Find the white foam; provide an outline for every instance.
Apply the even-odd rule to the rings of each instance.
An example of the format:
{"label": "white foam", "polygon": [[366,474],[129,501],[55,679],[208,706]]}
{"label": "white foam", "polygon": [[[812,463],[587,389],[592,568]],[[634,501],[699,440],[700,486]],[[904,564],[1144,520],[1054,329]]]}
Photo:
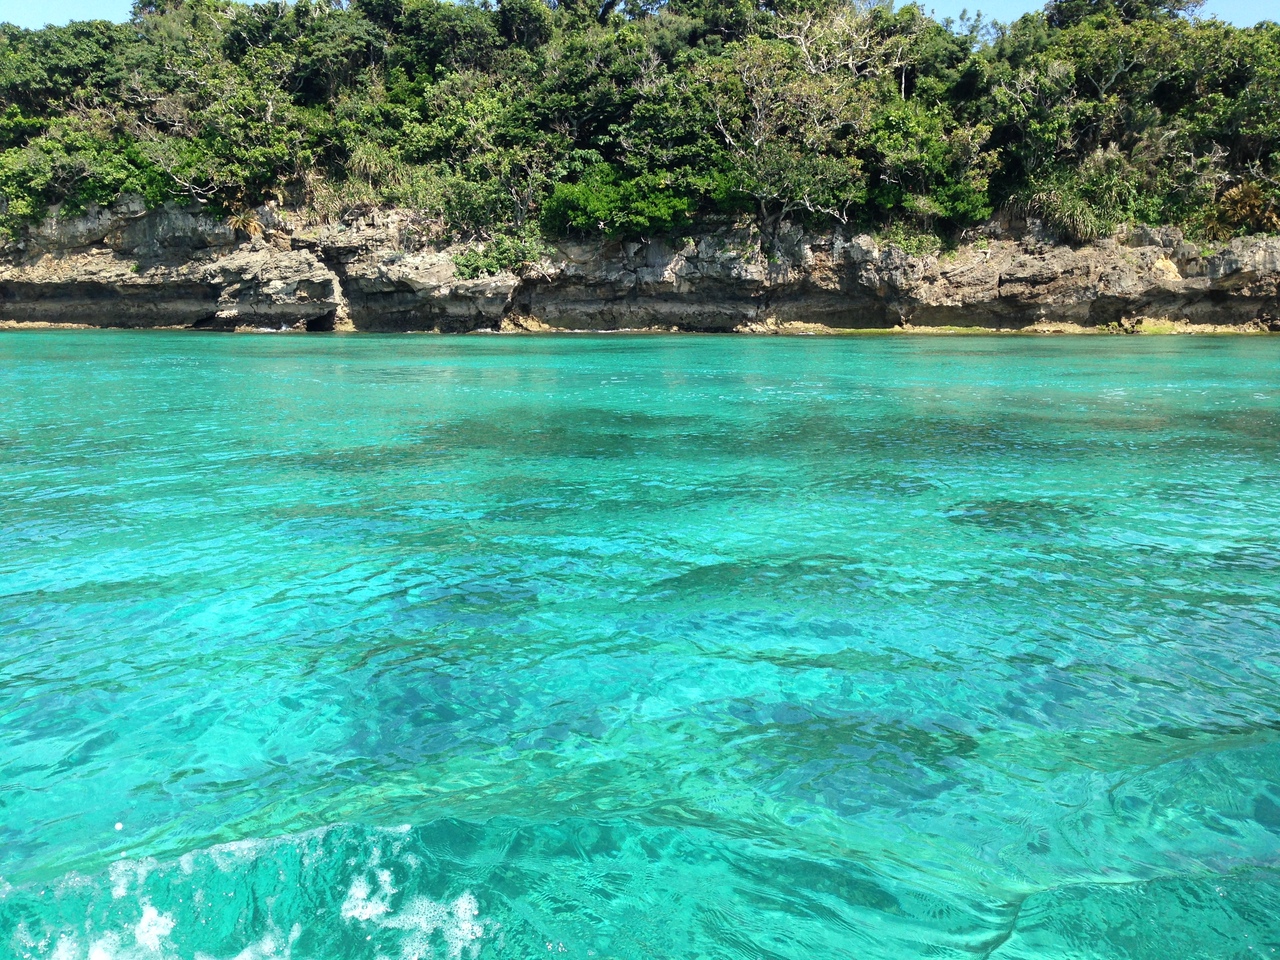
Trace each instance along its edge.
{"label": "white foam", "polygon": [[478,953],[481,940],[486,932],[484,924],[477,922],[479,911],[478,900],[467,890],[454,901],[452,909],[453,923],[445,928],[446,941],[450,957],[459,957],[464,949],[468,949],[473,957]]}
{"label": "white foam", "polygon": [[108,869],[109,876],[111,883],[111,892],[113,899],[121,899],[127,895],[131,885],[135,884],[140,887],[144,883],[146,878],[158,865],[158,861],[152,857],[135,860],[120,860],[112,862]]}
{"label": "white foam", "polygon": [[[180,921],[152,904],[148,887],[157,876],[186,881],[177,902],[205,903],[210,896],[202,883],[192,884],[189,879],[211,866],[221,872],[262,862],[271,849],[285,844],[300,847],[303,860],[316,856],[316,869],[324,868],[322,844],[314,842],[332,828],[323,828],[288,837],[233,842],[183,854],[174,865],[162,866],[155,858],[123,859],[108,864],[106,877],[68,874],[55,885],[60,896],[88,886],[101,890],[105,879],[119,927],[95,924],[30,932],[20,922],[9,944],[0,944],[0,955],[15,947],[37,960],[291,960],[292,949],[304,930],[294,917],[276,919],[294,924],[287,937],[277,925],[255,932],[261,939],[229,945],[230,954],[187,953],[181,946]],[[484,938],[500,935],[500,923],[481,918],[478,900],[469,890],[455,899],[439,901],[397,890],[391,864],[416,872],[421,860],[410,852],[409,827],[378,831],[367,837],[362,867],[353,878],[340,909],[341,920],[331,914],[327,922],[347,923],[366,940],[386,938],[377,954],[379,960],[460,960],[477,957]],[[0,887],[0,894],[12,894],[15,888]]]}
{"label": "white foam", "polygon": [[[89,943],[87,953],[75,933],[60,935],[48,960],[161,960],[179,960],[179,956],[164,942],[175,926],[173,920],[150,905],[144,903],[143,916],[134,930],[134,946],[128,946],[128,939],[115,932],[106,933]],[[247,946],[234,956],[224,960],[291,960],[292,949],[302,933],[301,925],[295,923],[286,938],[277,931],[268,932],[259,940]],[[196,951],[192,960],[220,960],[209,954]],[[39,948],[40,944],[31,943],[31,946]]]}
{"label": "white foam", "polygon": [[401,960],[425,960],[433,955],[431,939],[438,932],[443,940],[449,960],[460,960],[464,952],[474,958],[478,953],[481,940],[498,925],[479,921],[479,903],[469,890],[451,902],[438,902],[426,897],[413,897],[398,911],[393,910],[390,901],[395,892],[389,871],[376,871],[378,890],[374,891],[367,878],[362,875],[354,879],[342,908],[342,915],[346,920],[372,924],[377,928],[404,932],[401,944]]}
{"label": "white foam", "polygon": [[380,870],[375,873],[380,888],[374,894],[368,881],[363,875],[357,876],[350,887],[341,909],[341,916],[347,920],[371,921],[390,913],[390,898],[397,892],[393,886],[390,871]]}
{"label": "white foam", "polygon": [[[269,932],[258,941],[247,946],[231,960],[290,960],[293,946],[301,934],[301,924],[294,923],[286,942],[281,945],[278,932]],[[193,960],[216,960],[210,955],[197,952]],[[282,947],[283,953],[276,952]]]}
{"label": "white foam", "polygon": [[170,916],[160,913],[156,908],[146,901],[142,901],[143,914],[134,931],[135,940],[139,946],[153,953],[161,953],[161,941],[168,937],[175,925],[175,921]]}
{"label": "white foam", "polygon": [[110,933],[90,944],[88,952],[88,960],[118,960],[120,953],[119,949],[120,939],[117,934]]}
{"label": "white foam", "polygon": [[404,931],[406,935],[401,944],[401,960],[424,960],[432,954],[430,940],[431,934],[447,922],[448,912],[447,906],[424,897],[411,899],[399,915],[380,925]]}
{"label": "white foam", "polygon": [[231,873],[246,863],[255,861],[261,853],[275,845],[275,841],[268,840],[248,839],[220,844],[208,849],[207,853],[219,871],[225,873]]}

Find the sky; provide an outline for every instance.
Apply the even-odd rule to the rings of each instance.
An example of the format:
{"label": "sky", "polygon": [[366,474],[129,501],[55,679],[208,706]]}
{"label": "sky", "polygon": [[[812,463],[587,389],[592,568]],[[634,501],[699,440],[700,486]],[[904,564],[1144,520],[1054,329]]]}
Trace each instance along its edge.
{"label": "sky", "polygon": [[[74,19],[105,19],[122,21],[128,18],[131,0],[0,0],[0,20],[31,28],[41,27],[47,23],[62,24]],[[1031,9],[1039,9],[1044,2],[1033,0],[921,0],[923,6],[941,19],[948,16],[957,17],[966,7],[971,14],[979,8],[988,20],[1010,21]],[[1207,0],[1200,14],[1205,17],[1213,15],[1238,25],[1251,25],[1262,19],[1280,19],[1280,0]]]}

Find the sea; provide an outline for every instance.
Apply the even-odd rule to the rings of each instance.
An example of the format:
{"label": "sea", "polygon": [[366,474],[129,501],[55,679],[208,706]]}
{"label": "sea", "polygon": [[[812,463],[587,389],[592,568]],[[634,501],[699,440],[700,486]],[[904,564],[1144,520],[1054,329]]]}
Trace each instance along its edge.
{"label": "sea", "polygon": [[73,330],[0,334],[0,957],[52,960],[400,960],[557,957],[608,960],[938,960],[1149,960],[1275,957],[1280,949],[1280,337],[734,336],[237,336],[187,332]]}

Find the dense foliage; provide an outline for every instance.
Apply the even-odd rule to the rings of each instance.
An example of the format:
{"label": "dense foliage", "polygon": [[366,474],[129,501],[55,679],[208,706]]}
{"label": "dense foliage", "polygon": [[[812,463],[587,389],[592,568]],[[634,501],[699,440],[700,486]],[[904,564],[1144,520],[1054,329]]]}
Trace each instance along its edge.
{"label": "dense foliage", "polygon": [[509,0],[469,4],[434,0],[280,0],[250,5],[221,0],[138,0],[129,24],[90,21],[32,31],[0,25],[0,220],[10,229],[58,204],[73,210],[135,192],[154,205],[173,200],[240,217],[270,198],[317,221],[341,219],[384,204],[413,209],[438,234],[495,239],[513,256],[539,248],[540,236],[599,235],[621,238],[688,233],[697,222],[754,218],[767,233],[788,219],[951,236],[1006,206],[1033,212],[1074,241],[1106,234],[1120,222],[1179,223],[1208,238],[1280,228],[1280,26],[1267,22],[1246,30],[1189,17],[1190,0],[1060,0],[1009,25],[931,21],[920,9],[834,0]]}

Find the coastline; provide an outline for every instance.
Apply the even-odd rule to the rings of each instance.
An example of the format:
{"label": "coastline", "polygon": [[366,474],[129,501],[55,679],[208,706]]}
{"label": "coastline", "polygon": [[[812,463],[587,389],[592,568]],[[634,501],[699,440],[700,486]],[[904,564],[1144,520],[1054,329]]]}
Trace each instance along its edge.
{"label": "coastline", "polygon": [[[1269,329],[1255,324],[1229,325],[1173,323],[1159,317],[1148,323],[1139,317],[1130,328],[1084,326],[1067,323],[1048,323],[1019,328],[1005,328],[974,326],[947,326],[925,327],[906,325],[885,328],[861,327],[839,328],[799,323],[716,332],[676,328],[579,329],[551,328],[545,330],[480,328],[463,332],[443,332],[435,329],[394,331],[326,330],[319,333],[332,336],[372,336],[581,337],[634,337],[675,336],[819,338],[902,337],[1030,337],[1189,336],[1212,337],[1263,336],[1280,332],[1280,323]],[[195,334],[215,334],[289,336],[312,333],[303,326],[276,328],[243,325],[233,328],[168,325],[141,326],[101,325],[73,322],[0,320],[0,333],[53,331],[189,332]]]}
{"label": "coastline", "polygon": [[0,329],[69,328],[183,328],[232,332],[404,332],[534,334],[586,332],[668,332],[798,336],[886,333],[921,335],[1215,334],[1280,332],[1280,237],[1256,235],[1205,248],[1189,243],[1178,229],[1138,227],[1082,247],[1056,242],[1036,220],[993,221],[951,251],[912,253],[872,236],[786,226],[768,239],[751,227],[724,225],[694,237],[628,242],[561,242],[537,260],[488,275],[468,275],[457,263],[484,244],[441,244],[412,239],[410,213],[378,210],[353,223],[313,230],[297,226],[289,213],[264,206],[256,213],[263,230],[249,237],[219,219],[171,206],[149,211],[134,197],[108,208],[93,208],[76,217],[53,215],[0,253]]}

